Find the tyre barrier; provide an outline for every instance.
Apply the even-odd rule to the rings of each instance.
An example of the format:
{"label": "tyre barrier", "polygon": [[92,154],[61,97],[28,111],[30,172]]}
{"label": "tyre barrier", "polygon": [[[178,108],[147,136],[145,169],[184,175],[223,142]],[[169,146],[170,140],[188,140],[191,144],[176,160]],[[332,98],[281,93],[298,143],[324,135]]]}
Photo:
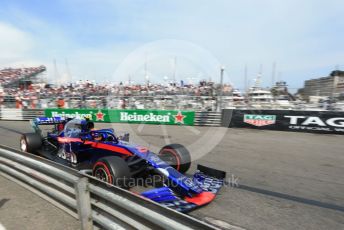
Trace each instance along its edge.
{"label": "tyre barrier", "polygon": [[5,146],[0,145],[0,175],[15,182],[33,192],[74,217],[78,219],[81,225],[81,229],[86,230],[97,228],[106,229],[216,229],[215,227],[187,215],[175,211],[143,198],[126,190],[114,186],[101,181],[95,178],[72,169],[40,157],[27,153],[21,152]]}

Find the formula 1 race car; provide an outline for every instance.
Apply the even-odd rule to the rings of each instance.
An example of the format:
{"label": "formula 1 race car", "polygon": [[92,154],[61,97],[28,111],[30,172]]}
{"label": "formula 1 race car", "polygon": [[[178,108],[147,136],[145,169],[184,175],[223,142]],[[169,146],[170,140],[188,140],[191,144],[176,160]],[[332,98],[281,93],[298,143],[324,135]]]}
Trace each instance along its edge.
{"label": "formula 1 race car", "polygon": [[[129,144],[129,133],[118,137],[112,129],[103,129],[95,130],[93,122],[86,119],[67,119],[59,117],[50,118],[44,117],[39,117],[30,122],[35,132],[23,134],[20,140],[20,147],[22,151],[37,154],[56,162],[76,169],[91,174],[97,178],[108,183],[125,188],[130,188],[132,185],[132,180],[136,178],[146,178],[158,175],[161,179],[160,183],[154,183],[153,188],[140,194],[142,196],[181,212],[186,212],[211,202],[224,183],[225,172],[199,165],[195,174],[191,177],[183,175],[191,166],[191,156],[187,149],[183,146],[179,144],[171,144],[164,147],[156,154],[150,151],[145,147]],[[52,125],[53,129],[44,136],[40,125]]]}

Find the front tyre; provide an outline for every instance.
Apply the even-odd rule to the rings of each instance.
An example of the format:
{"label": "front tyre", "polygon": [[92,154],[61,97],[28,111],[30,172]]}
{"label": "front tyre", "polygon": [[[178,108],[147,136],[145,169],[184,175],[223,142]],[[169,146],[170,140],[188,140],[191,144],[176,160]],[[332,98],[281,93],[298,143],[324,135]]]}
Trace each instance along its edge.
{"label": "front tyre", "polygon": [[25,133],[27,134],[23,134],[20,139],[20,147],[21,151],[32,153],[35,153],[42,145],[42,136],[36,133]]}
{"label": "front tyre", "polygon": [[158,155],[161,159],[170,165],[178,171],[182,173],[185,173],[190,168],[191,164],[191,156],[189,152],[183,145],[177,144],[171,144],[163,147],[160,151]]}
{"label": "front tyre", "polygon": [[128,184],[130,180],[130,172],[129,168],[127,164],[122,158],[113,156],[109,156],[111,157],[105,157],[101,158],[94,164],[93,169],[93,176],[105,182],[124,188],[128,188],[129,186]]}

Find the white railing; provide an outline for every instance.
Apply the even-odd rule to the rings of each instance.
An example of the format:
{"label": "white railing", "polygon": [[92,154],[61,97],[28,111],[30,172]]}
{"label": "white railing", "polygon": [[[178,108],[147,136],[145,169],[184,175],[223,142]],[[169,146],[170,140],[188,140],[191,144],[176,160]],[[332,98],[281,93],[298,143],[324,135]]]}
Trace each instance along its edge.
{"label": "white railing", "polygon": [[25,153],[0,145],[0,175],[16,182],[50,202],[57,206],[79,220],[81,225],[81,229],[93,229],[95,228],[108,229],[214,229],[214,227],[187,215],[175,211],[143,198],[128,191],[105,183],[90,176],[69,168],[31,154]]}

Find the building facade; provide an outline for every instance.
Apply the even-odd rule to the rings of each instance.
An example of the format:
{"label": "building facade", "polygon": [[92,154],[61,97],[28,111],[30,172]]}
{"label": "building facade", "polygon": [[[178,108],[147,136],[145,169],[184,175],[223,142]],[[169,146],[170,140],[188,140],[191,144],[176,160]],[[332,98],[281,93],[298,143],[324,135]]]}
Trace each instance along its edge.
{"label": "building facade", "polygon": [[302,94],[304,99],[309,100],[310,95],[311,96],[338,97],[343,94],[344,94],[344,71],[336,70],[331,72],[329,76],[315,79],[307,80],[305,82],[304,87],[302,90]]}

